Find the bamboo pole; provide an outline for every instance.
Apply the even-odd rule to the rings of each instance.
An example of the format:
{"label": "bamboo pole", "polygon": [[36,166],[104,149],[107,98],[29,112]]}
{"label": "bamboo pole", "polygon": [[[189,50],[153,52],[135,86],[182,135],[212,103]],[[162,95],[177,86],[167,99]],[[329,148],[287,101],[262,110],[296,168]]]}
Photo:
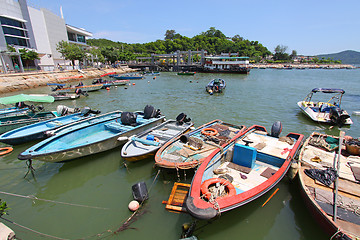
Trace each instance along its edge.
{"label": "bamboo pole", "polygon": [[[345,133],[342,131],[340,131],[339,141],[338,154],[336,170],[336,174],[337,174],[334,185],[334,190],[333,207],[334,207],[333,212],[333,218],[334,222],[336,222],[337,216],[337,206],[338,188],[338,183],[340,168],[340,161],[342,144],[344,136]],[[335,165],[335,158],[334,160],[334,167]]]}

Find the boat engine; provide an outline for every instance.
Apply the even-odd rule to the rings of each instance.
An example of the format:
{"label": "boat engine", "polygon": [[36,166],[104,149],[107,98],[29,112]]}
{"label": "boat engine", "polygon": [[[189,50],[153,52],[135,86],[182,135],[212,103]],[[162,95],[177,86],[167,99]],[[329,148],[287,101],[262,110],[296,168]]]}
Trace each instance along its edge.
{"label": "boat engine", "polygon": [[177,123],[180,125],[182,125],[184,123],[190,122],[191,120],[191,118],[187,118],[187,115],[183,113],[180,113],[176,118]]}
{"label": "boat engine", "polygon": [[160,109],[156,109],[151,105],[146,105],[144,109],[144,119],[148,119],[156,117],[159,117],[161,114]]}
{"label": "boat engine", "polygon": [[336,124],[337,126],[341,127],[345,124],[346,120],[350,117],[348,114],[344,113],[344,110],[343,110],[338,107],[333,107],[330,109],[329,116],[330,120],[332,124]]}
{"label": "boat engine", "polygon": [[72,108],[62,105],[58,105],[57,108],[57,113],[59,116],[63,116],[68,114],[72,114],[80,111],[80,109],[78,108]]}
{"label": "boat engine", "polygon": [[121,120],[122,124],[126,125],[130,125],[132,126],[136,125],[136,123],[137,115],[135,113],[131,112],[123,112],[121,115]]}
{"label": "boat engine", "polygon": [[142,202],[148,199],[148,192],[147,187],[145,182],[138,182],[132,186],[132,191],[134,200],[135,200],[141,203]]}
{"label": "boat engine", "polygon": [[282,131],[282,123],[279,121],[277,121],[272,125],[271,132],[270,136],[278,138]]}

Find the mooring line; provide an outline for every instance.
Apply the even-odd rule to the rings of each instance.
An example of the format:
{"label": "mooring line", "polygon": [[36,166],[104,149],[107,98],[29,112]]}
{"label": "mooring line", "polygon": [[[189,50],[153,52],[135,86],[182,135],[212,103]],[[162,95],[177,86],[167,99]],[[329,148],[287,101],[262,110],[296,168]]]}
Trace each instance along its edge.
{"label": "mooring line", "polygon": [[30,228],[26,227],[15,222],[2,217],[0,217],[0,218],[13,224],[17,226],[25,229],[40,235],[55,239],[64,240],[68,240],[70,239],[66,239],[54,236],[39,232]]}
{"label": "mooring line", "polygon": [[63,204],[73,206],[84,207],[98,209],[105,210],[109,210],[109,208],[105,208],[93,206],[84,205],[80,204],[66,203],[67,202],[56,201],[44,199],[38,198],[34,196],[26,196],[18,194],[11,193],[0,191],[1,194],[9,195],[12,196],[25,198],[34,200],[38,200],[48,202]]}

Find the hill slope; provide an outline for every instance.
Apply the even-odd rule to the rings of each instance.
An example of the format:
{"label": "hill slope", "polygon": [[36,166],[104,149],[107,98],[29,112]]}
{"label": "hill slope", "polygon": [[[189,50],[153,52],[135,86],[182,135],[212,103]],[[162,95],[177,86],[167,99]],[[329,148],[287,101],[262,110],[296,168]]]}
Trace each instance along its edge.
{"label": "hill slope", "polygon": [[347,50],[342,52],[331,54],[327,54],[317,55],[317,56],[320,60],[323,56],[325,59],[330,58],[331,58],[335,60],[341,60],[343,64],[360,64],[360,52],[355,51],[351,50]]}

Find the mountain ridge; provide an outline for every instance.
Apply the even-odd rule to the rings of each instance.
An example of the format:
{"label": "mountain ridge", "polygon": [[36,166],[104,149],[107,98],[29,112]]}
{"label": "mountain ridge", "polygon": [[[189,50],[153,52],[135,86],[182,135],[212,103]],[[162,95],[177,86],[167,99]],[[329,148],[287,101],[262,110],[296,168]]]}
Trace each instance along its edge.
{"label": "mountain ridge", "polygon": [[359,52],[352,50],[346,50],[338,53],[326,54],[322,54],[316,55],[319,59],[323,58],[327,59],[328,58],[335,60],[341,60],[343,64],[360,64],[360,52]]}

